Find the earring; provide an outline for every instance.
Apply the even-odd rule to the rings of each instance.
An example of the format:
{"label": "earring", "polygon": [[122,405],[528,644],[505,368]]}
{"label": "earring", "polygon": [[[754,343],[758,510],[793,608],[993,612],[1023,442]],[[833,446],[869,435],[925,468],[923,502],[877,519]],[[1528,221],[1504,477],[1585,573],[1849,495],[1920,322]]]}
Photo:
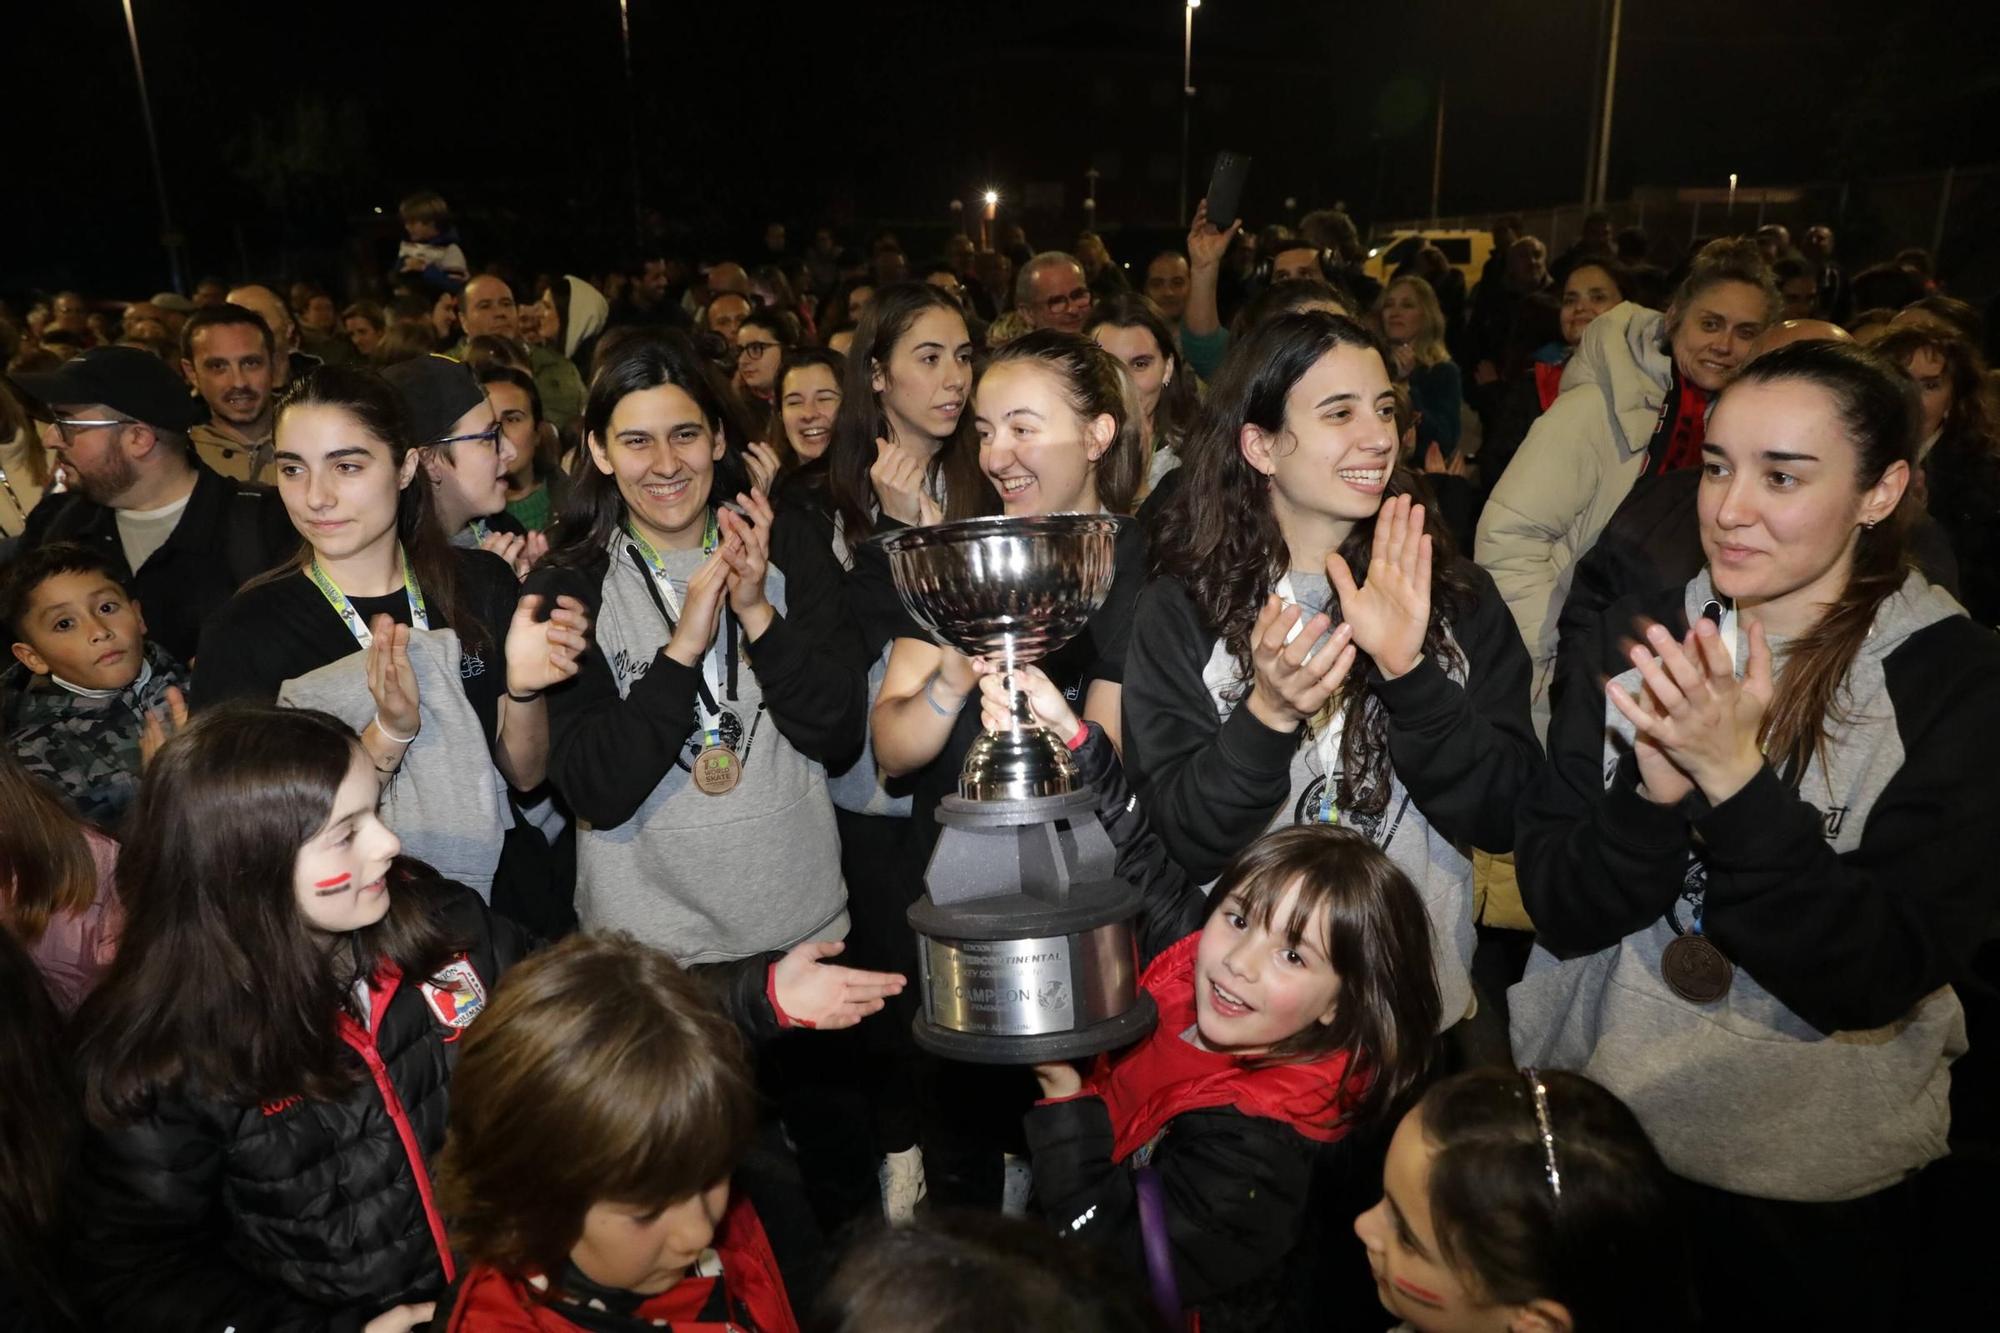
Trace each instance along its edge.
{"label": "earring", "polygon": [[1864,520],[1863,524],[1864,530],[1871,531],[1876,527],[1877,520],[1871,519],[1869,520]]}

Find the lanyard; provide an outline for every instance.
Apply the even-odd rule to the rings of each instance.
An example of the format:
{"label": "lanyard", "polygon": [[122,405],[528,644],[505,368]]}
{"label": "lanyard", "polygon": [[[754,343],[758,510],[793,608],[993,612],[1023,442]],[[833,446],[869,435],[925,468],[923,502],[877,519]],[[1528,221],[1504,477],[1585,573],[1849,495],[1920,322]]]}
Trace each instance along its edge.
{"label": "lanyard", "polygon": [[[372,634],[347,597],[325,572],[315,558],[307,567],[308,576],[364,650],[372,646]],[[429,626],[427,611],[423,595],[412,575],[406,555],[399,546],[398,555],[413,629],[428,630]]]}
{"label": "lanyard", "polygon": [[[703,658],[701,675],[696,679],[705,734],[715,732],[721,712],[716,696],[719,691],[732,702],[737,698],[738,648],[736,621],[725,604],[723,612],[726,625],[723,679],[711,679],[715,674],[713,645]],[[669,637],[676,631],[681,609],[680,599],[657,551],[633,528],[627,527],[627,553],[646,578],[646,586],[667,626]],[[714,512],[710,511],[704,533],[703,553],[712,553],[719,540],[719,532]]]}
{"label": "lanyard", "polygon": [[[628,525],[626,533],[652,580],[662,593],[667,603],[670,620],[677,620],[681,612],[680,600],[665,569],[660,555],[635,527]],[[705,556],[713,552],[719,542],[719,529],[714,510],[707,513],[701,550]]]}

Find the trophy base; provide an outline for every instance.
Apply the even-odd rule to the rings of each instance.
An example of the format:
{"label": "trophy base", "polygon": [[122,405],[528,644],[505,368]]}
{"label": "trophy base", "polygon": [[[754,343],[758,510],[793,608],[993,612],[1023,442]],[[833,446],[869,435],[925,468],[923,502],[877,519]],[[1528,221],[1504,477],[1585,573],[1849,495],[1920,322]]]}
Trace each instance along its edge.
{"label": "trophy base", "polygon": [[920,1012],[911,1024],[916,1043],[927,1052],[944,1058],[976,1064],[1021,1065],[1087,1057],[1133,1044],[1150,1032],[1157,1022],[1157,1010],[1151,995],[1141,991],[1130,1009],[1119,1015],[1070,1031],[1028,1035],[969,1034],[942,1027]]}

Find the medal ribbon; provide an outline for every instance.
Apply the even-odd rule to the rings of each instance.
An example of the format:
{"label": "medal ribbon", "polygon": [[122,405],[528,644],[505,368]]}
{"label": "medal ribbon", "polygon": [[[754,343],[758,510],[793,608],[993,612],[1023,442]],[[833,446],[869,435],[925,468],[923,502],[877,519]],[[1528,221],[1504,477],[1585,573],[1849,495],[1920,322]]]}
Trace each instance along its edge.
{"label": "medal ribbon", "polygon": [[[365,651],[372,645],[372,634],[341,589],[330,578],[315,558],[307,567],[308,577],[342,620],[348,630]],[[399,545],[398,554],[412,627],[419,630],[429,630],[427,610],[423,595],[412,574],[407,557]]]}

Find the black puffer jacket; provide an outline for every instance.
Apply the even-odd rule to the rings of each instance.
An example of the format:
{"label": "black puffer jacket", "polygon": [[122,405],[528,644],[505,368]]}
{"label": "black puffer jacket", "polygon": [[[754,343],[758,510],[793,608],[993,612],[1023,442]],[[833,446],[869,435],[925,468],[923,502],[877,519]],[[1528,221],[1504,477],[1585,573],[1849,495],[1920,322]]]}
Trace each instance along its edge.
{"label": "black puffer jacket", "polygon": [[526,951],[525,938],[460,885],[444,885],[441,909],[451,935],[471,943],[462,960],[477,977],[477,992],[461,981],[442,989],[381,972],[373,979],[372,1032],[344,1020],[343,1035],[367,1065],[369,1075],[337,1102],[290,1101],[249,1107],[163,1094],[146,1117],[109,1130],[90,1130],[77,1189],[78,1269],[101,1326],[129,1333],[235,1329],[242,1333],[348,1333],[393,1304],[436,1297],[447,1282],[444,1224],[432,1201],[427,1161],[444,1146],[448,1090],[461,1030],[506,969]]}

